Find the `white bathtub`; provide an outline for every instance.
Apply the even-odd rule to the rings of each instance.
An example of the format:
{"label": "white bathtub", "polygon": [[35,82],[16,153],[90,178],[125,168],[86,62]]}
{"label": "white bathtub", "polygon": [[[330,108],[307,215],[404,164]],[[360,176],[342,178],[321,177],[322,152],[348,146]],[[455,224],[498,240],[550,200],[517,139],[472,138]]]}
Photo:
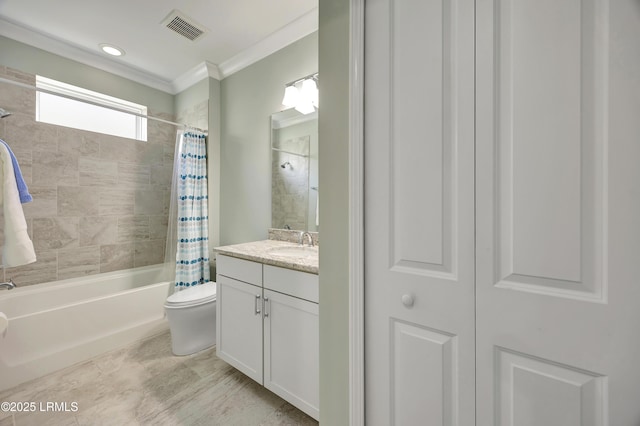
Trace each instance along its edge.
{"label": "white bathtub", "polygon": [[170,283],[165,279],[162,264],[30,286],[7,291],[0,289],[0,309],[9,319],[8,331],[0,335],[0,391],[139,340],[167,329],[168,325],[164,315],[163,304],[170,290]]}

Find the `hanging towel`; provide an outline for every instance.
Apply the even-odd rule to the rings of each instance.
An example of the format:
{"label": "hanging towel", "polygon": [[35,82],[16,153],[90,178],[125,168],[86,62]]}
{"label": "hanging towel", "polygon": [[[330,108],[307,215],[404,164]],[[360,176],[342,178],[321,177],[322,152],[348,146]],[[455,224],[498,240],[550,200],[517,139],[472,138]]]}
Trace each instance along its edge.
{"label": "hanging towel", "polygon": [[10,153],[5,144],[0,144],[0,157],[2,165],[2,184],[0,188],[4,217],[4,243],[2,257],[2,267],[13,267],[32,263],[36,261],[36,256],[32,242],[28,235],[26,222],[20,199],[12,162]]}
{"label": "hanging towel", "polygon": [[17,186],[19,194],[20,202],[24,204],[32,201],[32,197],[28,191],[27,185],[24,181],[19,165],[15,156],[6,142],[1,139],[0,138],[0,142],[5,145],[10,155],[12,163],[15,179]]}

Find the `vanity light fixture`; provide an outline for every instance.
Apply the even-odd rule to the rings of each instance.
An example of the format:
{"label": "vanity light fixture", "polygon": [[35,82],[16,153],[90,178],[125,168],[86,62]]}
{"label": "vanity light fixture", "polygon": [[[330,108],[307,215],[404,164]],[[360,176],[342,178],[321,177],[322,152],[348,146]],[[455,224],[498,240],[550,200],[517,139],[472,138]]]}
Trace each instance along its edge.
{"label": "vanity light fixture", "polygon": [[124,50],[116,46],[110,44],[104,43],[99,44],[99,45],[102,51],[110,55],[115,56],[124,56],[125,52]]}
{"label": "vanity light fixture", "polygon": [[306,115],[314,112],[318,105],[318,73],[315,73],[285,85],[285,94],[282,103],[286,108],[294,108],[301,113]]}
{"label": "vanity light fixture", "polygon": [[316,80],[314,78],[310,78],[305,80],[302,82],[301,95],[305,101],[309,101],[313,106],[318,107],[318,88]]}
{"label": "vanity light fixture", "polygon": [[298,89],[293,85],[285,86],[285,94],[282,103],[285,107],[290,108],[294,107],[298,104],[299,93]]}

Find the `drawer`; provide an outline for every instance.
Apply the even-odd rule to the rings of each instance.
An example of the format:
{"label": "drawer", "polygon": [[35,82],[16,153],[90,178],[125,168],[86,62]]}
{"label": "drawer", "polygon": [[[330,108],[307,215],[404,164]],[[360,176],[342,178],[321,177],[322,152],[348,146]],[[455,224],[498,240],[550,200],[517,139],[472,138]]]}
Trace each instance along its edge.
{"label": "drawer", "polygon": [[216,258],[217,270],[216,268],[217,274],[262,287],[262,264],[255,262],[219,254],[217,254]]}
{"label": "drawer", "polygon": [[319,282],[318,275],[268,265],[264,265],[263,276],[264,288],[286,294],[313,302],[318,304],[319,298]]}

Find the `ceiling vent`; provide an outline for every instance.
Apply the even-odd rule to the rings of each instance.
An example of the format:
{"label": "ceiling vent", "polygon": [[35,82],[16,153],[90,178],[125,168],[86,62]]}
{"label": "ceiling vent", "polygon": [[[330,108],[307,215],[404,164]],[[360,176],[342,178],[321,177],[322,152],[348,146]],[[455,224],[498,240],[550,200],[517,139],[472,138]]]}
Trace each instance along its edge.
{"label": "ceiling vent", "polygon": [[167,28],[191,41],[194,41],[200,38],[201,36],[209,31],[207,28],[199,24],[189,17],[177,10],[173,10],[162,22],[162,25],[166,26]]}

